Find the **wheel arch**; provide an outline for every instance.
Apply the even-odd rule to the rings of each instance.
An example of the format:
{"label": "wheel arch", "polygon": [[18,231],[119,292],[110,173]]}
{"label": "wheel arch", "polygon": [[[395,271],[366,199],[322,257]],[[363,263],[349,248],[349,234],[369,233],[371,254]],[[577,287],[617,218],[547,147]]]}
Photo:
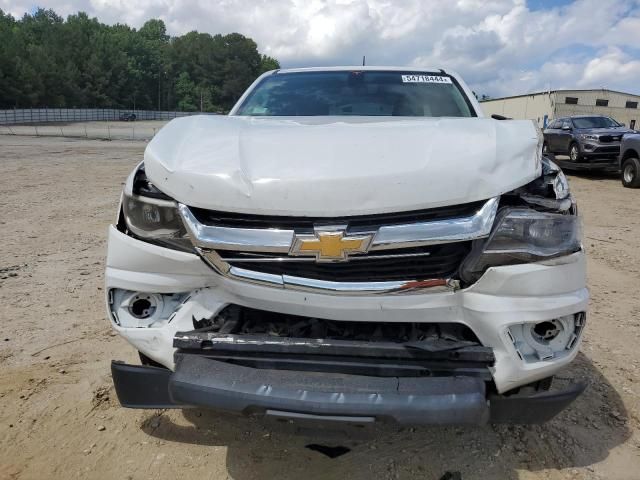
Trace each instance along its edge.
{"label": "wheel arch", "polygon": [[633,148],[628,148],[630,149],[625,150],[622,156],[622,162],[630,158],[640,158],[637,151]]}

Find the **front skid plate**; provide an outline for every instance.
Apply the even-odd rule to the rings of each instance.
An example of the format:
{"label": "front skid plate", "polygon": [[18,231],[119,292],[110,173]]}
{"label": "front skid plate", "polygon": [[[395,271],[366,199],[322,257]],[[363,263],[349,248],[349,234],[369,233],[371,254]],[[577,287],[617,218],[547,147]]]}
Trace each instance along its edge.
{"label": "front skid plate", "polygon": [[408,378],[386,378],[320,373],[254,369],[230,364],[192,355],[184,356],[178,355],[176,372],[154,367],[128,365],[112,361],[112,372],[117,395],[122,405],[131,408],[183,408],[189,406],[206,407],[249,414],[275,414],[294,417],[306,416],[329,420],[390,420],[405,424],[467,424],[504,423],[541,423],[553,417],[575,399],[586,388],[581,384],[575,384],[570,388],[560,392],[546,392],[524,396],[487,396],[484,380],[470,377]]}

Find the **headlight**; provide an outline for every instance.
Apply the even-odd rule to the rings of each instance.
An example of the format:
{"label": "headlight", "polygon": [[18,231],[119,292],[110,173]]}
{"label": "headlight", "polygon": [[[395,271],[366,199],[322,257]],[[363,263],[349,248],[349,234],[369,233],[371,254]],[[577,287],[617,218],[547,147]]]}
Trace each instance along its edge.
{"label": "headlight", "polygon": [[573,204],[570,193],[569,183],[566,177],[560,168],[546,156],[543,156],[541,161],[542,169],[542,175],[525,186],[505,194],[504,198],[515,197],[529,204],[538,206],[551,211],[560,212],[565,212],[569,210]]}
{"label": "headlight", "polygon": [[156,188],[147,178],[142,166],[136,173],[134,177],[132,195],[124,194],[122,203],[123,213],[127,228],[134,237],[163,246],[184,251],[193,251],[192,245],[178,211],[176,202]]}
{"label": "headlight", "polygon": [[463,279],[470,282],[477,280],[488,267],[533,262],[570,254],[581,249],[581,227],[580,216],[541,212],[530,209],[513,208],[503,210],[496,220],[496,225],[484,246],[475,250],[465,262],[461,272]]}
{"label": "headlight", "polygon": [[588,134],[581,134],[579,135],[581,139],[586,140],[598,141],[599,139],[600,138],[596,135]]}
{"label": "headlight", "polygon": [[556,196],[556,199],[561,200],[568,198],[570,193],[569,184],[567,178],[561,170],[558,171],[553,179],[553,189]]}

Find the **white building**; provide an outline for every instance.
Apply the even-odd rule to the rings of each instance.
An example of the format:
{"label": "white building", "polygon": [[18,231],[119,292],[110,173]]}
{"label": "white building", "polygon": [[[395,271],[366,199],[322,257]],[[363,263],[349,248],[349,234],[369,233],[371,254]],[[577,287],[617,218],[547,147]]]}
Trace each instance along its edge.
{"label": "white building", "polygon": [[497,114],[516,119],[533,119],[543,128],[548,124],[549,120],[565,116],[589,114],[597,114],[611,117],[631,128],[640,128],[640,96],[606,89],[594,89],[590,90],[555,90],[487,100],[481,102],[482,108],[487,116]]}

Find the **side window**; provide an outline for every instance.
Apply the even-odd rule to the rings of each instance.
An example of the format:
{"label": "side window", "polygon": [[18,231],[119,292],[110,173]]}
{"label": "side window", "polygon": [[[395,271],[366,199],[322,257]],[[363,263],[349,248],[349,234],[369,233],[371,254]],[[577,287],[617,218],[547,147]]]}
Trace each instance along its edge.
{"label": "side window", "polygon": [[572,127],[571,122],[569,119],[564,119],[562,122],[561,128],[570,128]]}
{"label": "side window", "polygon": [[561,121],[559,120],[555,120],[549,125],[549,129],[559,129],[561,125]]}

